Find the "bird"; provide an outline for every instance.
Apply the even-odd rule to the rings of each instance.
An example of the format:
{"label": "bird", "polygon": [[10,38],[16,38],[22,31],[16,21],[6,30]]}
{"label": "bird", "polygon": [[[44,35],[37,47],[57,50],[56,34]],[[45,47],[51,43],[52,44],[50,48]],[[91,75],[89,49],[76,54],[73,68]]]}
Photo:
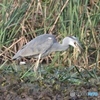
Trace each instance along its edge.
{"label": "bird", "polygon": [[43,34],[41,35],[40,35],[30,41],[25,45],[14,55],[12,59],[14,60],[15,59],[20,59],[24,57],[31,57],[36,58],[38,59],[36,63],[34,68],[34,72],[36,72],[38,68],[40,59],[48,55],[53,52],[58,51],[64,51],[68,49],[70,44],[72,46],[75,48],[76,48],[80,53],[82,48],[80,43],[78,39],[74,36],[69,36],[65,37],[62,41],[62,44],[59,43],[54,35],[50,34]]}

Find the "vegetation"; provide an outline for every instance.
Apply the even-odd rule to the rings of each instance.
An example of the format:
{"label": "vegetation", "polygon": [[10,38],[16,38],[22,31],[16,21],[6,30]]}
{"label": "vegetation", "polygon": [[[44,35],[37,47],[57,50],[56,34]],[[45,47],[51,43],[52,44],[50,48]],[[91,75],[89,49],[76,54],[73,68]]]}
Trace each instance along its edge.
{"label": "vegetation", "polygon": [[[38,88],[37,92],[40,96],[38,97],[34,94],[36,96],[36,100],[54,100],[60,96],[63,100],[67,100],[69,91],[67,92],[68,86],[74,86],[70,89],[79,91],[83,89],[90,89],[93,85],[95,91],[100,91],[100,35],[100,0],[0,0],[0,55],[0,72],[2,80],[0,82],[0,88],[3,87],[0,91],[4,91],[8,97],[10,98],[8,91],[11,86],[11,91],[15,91],[13,85],[17,84],[16,90],[17,94],[22,94],[26,98],[28,98],[25,91],[27,90],[25,84],[35,84],[31,86],[35,88],[34,89]],[[25,66],[21,66],[16,63],[12,60],[13,55],[26,43],[37,36],[41,34],[46,34],[44,33],[49,33],[55,35],[58,41],[60,41],[66,36],[74,35],[78,38],[82,45],[83,49],[80,55],[77,51],[70,47],[67,51],[53,53],[47,57],[41,60],[41,67],[38,71],[38,78],[32,70],[33,66],[32,64],[37,60],[30,58],[21,59],[29,63]],[[47,91],[51,93],[49,97],[45,92],[44,89],[50,89]],[[42,97],[45,96],[38,91],[42,90],[44,94],[46,94],[46,99]],[[4,86],[7,90],[5,92],[4,90]],[[35,93],[37,93],[33,91],[32,89],[31,93]],[[83,87],[84,84],[87,87]],[[78,100],[76,97],[74,100]],[[2,96],[1,100],[4,98]],[[29,90],[32,87],[30,86]],[[9,93],[12,95],[12,92]],[[55,96],[53,96],[53,92]],[[7,98],[4,99],[8,100]],[[24,86],[21,85],[24,84]],[[88,99],[83,99],[86,100]]]}

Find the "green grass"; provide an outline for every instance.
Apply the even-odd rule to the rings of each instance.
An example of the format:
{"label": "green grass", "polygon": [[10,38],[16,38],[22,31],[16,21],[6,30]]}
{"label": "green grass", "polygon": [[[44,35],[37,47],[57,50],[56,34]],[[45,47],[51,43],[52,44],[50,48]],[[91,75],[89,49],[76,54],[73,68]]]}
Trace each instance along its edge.
{"label": "green grass", "polygon": [[82,85],[86,84],[97,85],[99,84],[100,76],[99,78],[100,73],[99,75],[99,70],[94,69],[94,68],[90,70],[85,69],[79,70],[79,68],[75,66],[71,66],[66,68],[62,67],[54,67],[48,66],[47,68],[47,65],[43,66],[41,66],[37,72],[37,74],[35,73],[34,72],[32,69],[33,68],[27,65],[21,66],[8,65],[10,66],[6,65],[3,65],[1,69],[0,67],[0,73],[3,73],[1,74],[5,76],[3,77],[11,75],[11,78],[14,77],[16,78],[14,80],[18,79],[22,81],[26,82],[26,81],[30,83],[38,81],[39,82],[51,82],[51,84],[53,84],[57,82],[60,82],[65,84],[68,83],[76,85]]}

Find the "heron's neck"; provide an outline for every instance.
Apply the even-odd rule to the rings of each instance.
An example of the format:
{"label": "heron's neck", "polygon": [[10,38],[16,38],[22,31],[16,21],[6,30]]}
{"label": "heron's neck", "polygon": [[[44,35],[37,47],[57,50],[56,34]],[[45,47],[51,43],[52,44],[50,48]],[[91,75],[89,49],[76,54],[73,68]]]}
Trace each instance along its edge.
{"label": "heron's neck", "polygon": [[54,43],[52,47],[52,52],[55,51],[63,51],[67,49],[68,49],[69,46],[66,42],[66,45],[62,43],[63,44],[55,43]]}

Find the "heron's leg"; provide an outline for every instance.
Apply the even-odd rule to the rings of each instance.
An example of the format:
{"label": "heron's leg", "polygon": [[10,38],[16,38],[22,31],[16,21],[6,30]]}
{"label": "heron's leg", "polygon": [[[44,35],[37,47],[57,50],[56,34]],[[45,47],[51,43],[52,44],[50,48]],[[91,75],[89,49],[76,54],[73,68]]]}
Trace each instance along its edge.
{"label": "heron's leg", "polygon": [[34,72],[36,72],[38,68],[40,59],[41,58],[41,54],[40,53],[37,61],[34,67]]}

